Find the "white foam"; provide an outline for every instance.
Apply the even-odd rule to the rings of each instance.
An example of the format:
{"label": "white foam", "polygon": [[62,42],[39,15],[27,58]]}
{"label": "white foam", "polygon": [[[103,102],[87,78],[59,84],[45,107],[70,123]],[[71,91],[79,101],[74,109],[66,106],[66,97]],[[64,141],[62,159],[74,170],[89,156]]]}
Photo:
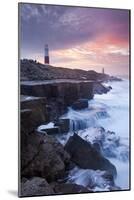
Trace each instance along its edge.
{"label": "white foam", "polygon": [[125,190],[129,189],[129,177],[130,179],[129,174],[129,163],[127,162],[123,162],[117,159],[110,159],[110,160],[116,167],[118,174],[118,175],[115,181],[116,185],[120,186],[122,190],[123,189]]}
{"label": "white foam", "polygon": [[38,131],[42,131],[44,129],[50,129],[54,127],[54,123],[52,122],[50,122],[50,123],[42,125],[40,125],[37,129]]}
{"label": "white foam", "polygon": [[[87,109],[76,111],[70,108],[67,114],[62,117],[71,119],[71,126],[70,131],[67,135],[63,135],[59,138],[62,144],[65,144],[74,131],[77,131],[78,134],[80,136],[85,140],[89,141],[92,143],[96,136],[97,138],[101,137],[101,133],[98,131],[98,127],[104,127],[106,131],[110,130],[116,133],[116,136],[120,136],[120,146],[112,150],[116,157],[116,158],[107,157],[117,168],[117,177],[116,182],[117,186],[121,187],[122,190],[129,188],[129,161],[128,157],[129,151],[129,97],[129,84],[128,79],[120,82],[110,82],[109,84],[112,88],[109,93],[100,95],[95,95],[94,99],[89,101],[89,106]],[[82,171],[77,170],[77,173],[73,173],[73,179],[79,184],[86,185],[87,181],[86,177],[89,175],[89,171]],[[96,191],[102,191],[102,188],[96,186]],[[110,139],[103,145],[110,145]],[[79,129],[84,129],[80,131],[78,131]],[[74,177],[77,176],[77,178]],[[107,188],[104,189],[107,190]]]}
{"label": "white foam", "polygon": [[105,173],[105,171],[96,170],[86,169],[81,169],[77,167],[74,168],[74,169],[70,171],[68,182],[75,183],[79,185],[81,185],[88,188],[88,189],[92,189],[94,191],[108,191],[110,186],[107,180],[103,178],[103,176]]}

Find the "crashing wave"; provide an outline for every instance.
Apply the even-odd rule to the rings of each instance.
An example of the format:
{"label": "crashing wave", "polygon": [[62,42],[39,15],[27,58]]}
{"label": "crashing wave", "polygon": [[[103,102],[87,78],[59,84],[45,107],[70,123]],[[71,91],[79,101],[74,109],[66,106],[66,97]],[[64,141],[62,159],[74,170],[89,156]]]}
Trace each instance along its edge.
{"label": "crashing wave", "polygon": [[125,162],[126,161],[128,161],[129,157],[129,150],[128,145],[124,144],[119,136],[117,136],[115,132],[109,131],[105,131],[105,129],[101,127],[97,127],[93,128],[89,128],[82,131],[79,131],[78,134],[80,136],[87,141],[91,142],[95,147],[102,151],[102,154],[107,157],[117,158],[118,159]]}
{"label": "crashing wave", "polygon": [[113,178],[108,172],[99,170],[81,169],[77,167],[75,167],[75,168],[71,170],[68,176],[68,182],[71,183],[75,183],[79,185],[81,185],[88,188],[89,190],[96,191],[106,191],[119,190],[120,188],[115,185]]}

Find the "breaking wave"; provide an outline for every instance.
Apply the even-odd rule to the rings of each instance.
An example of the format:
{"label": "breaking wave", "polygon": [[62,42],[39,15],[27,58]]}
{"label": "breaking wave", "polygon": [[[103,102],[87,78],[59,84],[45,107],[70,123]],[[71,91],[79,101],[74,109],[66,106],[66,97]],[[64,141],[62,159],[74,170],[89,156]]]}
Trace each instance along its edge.
{"label": "breaking wave", "polygon": [[[97,142],[100,146],[101,151],[103,155],[109,159],[116,167],[117,171],[117,177],[115,182],[122,190],[129,189],[129,80],[125,80],[118,82],[109,82],[112,89],[109,93],[101,95],[95,95],[94,99],[89,101],[89,105],[87,109],[82,110],[78,111],[69,108],[68,113],[61,118],[70,118],[70,132],[58,137],[58,138],[62,144],[65,144],[71,135],[75,132],[81,137],[85,140],[89,141],[93,144]],[[88,180],[94,184],[93,191],[105,191],[109,190],[110,186],[102,176],[104,172],[97,170],[98,171],[75,168],[69,173],[69,180],[78,184],[88,187]],[[95,180],[99,180],[96,183]]]}

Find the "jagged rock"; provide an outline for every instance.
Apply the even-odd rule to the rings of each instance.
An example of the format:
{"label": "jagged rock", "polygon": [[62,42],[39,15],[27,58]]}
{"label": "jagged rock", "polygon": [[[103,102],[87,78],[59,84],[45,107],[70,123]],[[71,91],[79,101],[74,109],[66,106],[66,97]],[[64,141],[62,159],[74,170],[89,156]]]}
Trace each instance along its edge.
{"label": "jagged rock", "polygon": [[94,94],[103,94],[109,92],[111,89],[111,87],[107,87],[105,86],[100,83],[94,83],[94,89],[93,87]]}
{"label": "jagged rock", "polygon": [[24,59],[20,61],[20,66],[21,73],[20,71],[21,80],[41,80],[60,79],[64,79],[87,80],[95,80],[109,81],[109,80],[114,81],[118,81],[122,80],[116,77],[110,76],[106,74],[100,73],[95,72],[97,71],[92,70],[84,71],[86,70],[76,69],[72,69],[55,66],[48,65],[44,65],[40,63],[33,60]]}
{"label": "jagged rock", "polygon": [[67,111],[67,107],[70,106],[76,101],[81,98],[92,99],[93,97],[93,82],[89,81],[90,82],[84,82],[76,80],[60,80],[58,81],[55,80],[51,81],[45,81],[25,82],[21,82],[21,94],[24,95],[33,96],[37,98],[38,97],[45,97],[46,99],[46,105],[44,106],[45,112],[44,110],[45,121],[54,121],[56,120]]}
{"label": "jagged rock", "polygon": [[94,83],[90,81],[84,82],[76,80],[60,80],[58,81],[55,80],[51,81],[43,81],[37,82],[39,81],[32,82],[28,81],[24,82],[21,82],[21,94],[24,95],[39,97],[45,97],[50,100],[51,99],[55,99],[57,100],[61,98],[65,103],[66,105],[70,105],[75,101],[80,98],[87,98],[92,99],[93,97],[93,85]]}
{"label": "jagged rock", "polygon": [[72,108],[76,110],[85,109],[83,108],[88,108],[88,99],[78,99],[77,101],[73,103]]}
{"label": "jagged rock", "polygon": [[54,188],[53,186],[53,190],[54,190],[56,194],[69,194],[84,193],[88,193],[93,191],[89,190],[85,187],[77,184],[71,183],[63,183],[61,184],[55,184]]}
{"label": "jagged rock", "polygon": [[100,152],[95,149],[92,144],[84,140],[79,136],[77,134],[73,134],[75,135],[71,136],[65,146],[66,151],[70,154],[71,158],[72,161],[81,168],[86,169],[92,169],[96,170],[98,169],[102,170],[107,171],[113,175],[114,177],[117,174],[115,166],[107,159],[102,156]]}
{"label": "jagged rock", "polygon": [[[24,109],[20,111],[21,126],[21,133],[26,133],[24,134],[34,131],[35,128],[37,124],[33,122],[35,121],[32,119],[32,110],[30,109]],[[23,134],[22,135],[23,137]]]}
{"label": "jagged rock", "polygon": [[[46,105],[46,99],[44,98],[25,96],[21,96],[21,103],[20,107],[22,111],[21,114],[21,119],[19,120],[23,121],[23,123],[21,127],[22,128],[26,127],[28,130],[25,129],[25,131],[29,132],[27,131],[30,130],[28,129],[33,130],[38,126],[46,121],[47,121],[47,116],[45,107]],[[30,110],[28,115],[28,111],[26,110]],[[23,125],[24,127],[22,127]]]}
{"label": "jagged rock", "polygon": [[92,99],[94,95],[93,87],[95,82],[94,81],[91,81],[87,82],[80,82],[79,85],[79,89],[80,93],[79,98],[82,99]]}
{"label": "jagged rock", "polygon": [[92,70],[87,71],[79,69],[73,69],[58,67],[59,66],[44,65],[40,63],[33,60],[24,59],[20,61],[21,68],[20,66],[21,71],[20,76],[21,74],[21,80],[41,80],[58,79],[70,79],[85,80],[89,79],[88,80],[105,79],[108,75],[100,73],[98,73]]}
{"label": "jagged rock", "polygon": [[94,141],[93,146],[98,152],[101,152],[101,145],[99,143],[95,142]]}
{"label": "jagged rock", "polygon": [[68,165],[70,157],[68,153],[64,150],[63,146],[54,138],[51,136],[32,133],[29,135],[25,135],[25,137],[21,142],[21,176],[24,177],[28,177],[39,176],[45,178],[49,181],[54,180],[58,178],[63,176],[65,172],[66,165]]}
{"label": "jagged rock", "polygon": [[109,81],[122,81],[122,79],[114,76],[110,76],[109,79]]}
{"label": "jagged rock", "polygon": [[51,195],[56,193],[53,190],[44,178],[37,177],[33,177],[33,178],[22,183],[21,184],[21,188],[20,195],[21,197],[34,196],[47,195]]}
{"label": "jagged rock", "polygon": [[95,148],[101,152],[105,157],[109,157],[116,158],[123,161],[128,161],[129,157],[129,150],[128,145],[124,144],[120,138],[115,132],[111,131],[106,131],[104,128],[100,127],[96,127],[95,129],[94,127],[94,132],[92,132],[93,130],[89,128],[83,131],[79,131],[78,134],[80,136],[85,140],[91,142],[94,147]]}
{"label": "jagged rock", "polygon": [[55,126],[58,126],[59,128],[60,133],[67,133],[69,131],[70,125],[70,119],[66,119],[62,118],[64,119],[59,119],[55,124]]}
{"label": "jagged rock", "polygon": [[111,90],[113,88],[110,86],[107,87]]}
{"label": "jagged rock", "polygon": [[59,128],[60,127],[54,126],[56,127],[42,129],[41,132],[44,132],[45,134],[45,132],[49,135],[54,135],[60,133]]}
{"label": "jagged rock", "polygon": [[52,121],[57,121],[61,115],[65,114],[67,111],[67,105],[65,103],[64,99],[62,99],[61,97],[56,99],[55,98],[53,99],[48,99],[48,104],[46,106],[47,114],[49,117],[49,122]]}

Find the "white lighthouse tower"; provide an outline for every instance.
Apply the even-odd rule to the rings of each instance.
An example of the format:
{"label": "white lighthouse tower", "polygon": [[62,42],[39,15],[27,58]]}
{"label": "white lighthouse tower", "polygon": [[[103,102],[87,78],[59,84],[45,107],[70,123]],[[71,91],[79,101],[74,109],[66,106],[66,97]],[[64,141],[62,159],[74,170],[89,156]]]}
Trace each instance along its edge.
{"label": "white lighthouse tower", "polygon": [[44,64],[49,64],[49,51],[48,44],[45,44],[44,53],[45,54],[44,57]]}

